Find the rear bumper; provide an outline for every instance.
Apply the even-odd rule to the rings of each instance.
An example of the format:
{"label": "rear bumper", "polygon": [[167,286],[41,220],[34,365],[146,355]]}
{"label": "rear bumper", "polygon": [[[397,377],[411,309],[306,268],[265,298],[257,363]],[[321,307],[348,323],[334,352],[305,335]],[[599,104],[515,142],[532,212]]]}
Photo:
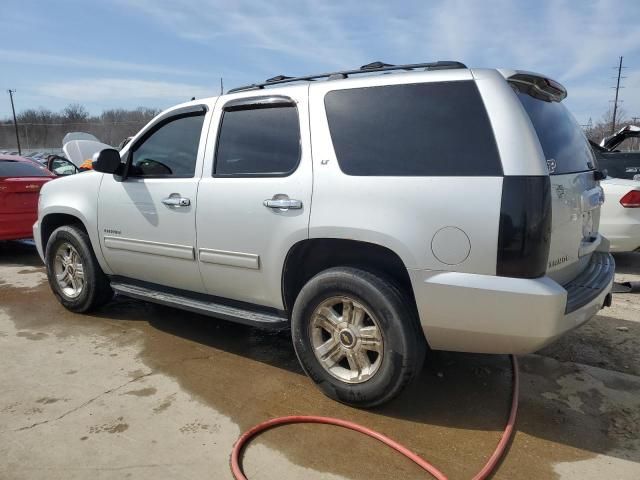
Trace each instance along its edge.
{"label": "rear bumper", "polygon": [[612,288],[614,272],[613,259],[609,253],[595,252],[588,268],[590,275],[581,275],[564,287],[548,277],[524,279],[453,272],[411,271],[410,274],[423,330],[431,348],[441,350],[487,353],[509,353],[520,354],[534,352],[590,319],[601,309]]}

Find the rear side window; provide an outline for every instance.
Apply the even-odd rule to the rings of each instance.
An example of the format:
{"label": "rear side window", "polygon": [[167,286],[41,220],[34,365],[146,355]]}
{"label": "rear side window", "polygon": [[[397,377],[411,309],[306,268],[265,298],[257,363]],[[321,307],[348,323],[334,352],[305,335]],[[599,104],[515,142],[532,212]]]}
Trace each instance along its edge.
{"label": "rear side window", "polygon": [[502,176],[502,168],[491,126],[480,95],[474,82],[470,81],[445,82],[397,85],[330,91],[325,97],[325,107],[334,148],[341,170],[348,175],[373,176]]}
{"label": "rear side window", "polygon": [[29,162],[9,160],[0,160],[0,177],[47,177],[51,176],[45,168],[45,167],[33,164]]}
{"label": "rear side window", "polygon": [[516,89],[517,95],[531,120],[545,155],[550,174],[555,175],[586,171],[595,168],[595,157],[581,128],[570,113],[562,103],[535,98],[523,92]]}
{"label": "rear side window", "polygon": [[219,134],[214,175],[219,176],[285,176],[296,170],[300,157],[300,133],[298,116],[296,107],[292,105],[265,108],[258,107],[224,111]]}

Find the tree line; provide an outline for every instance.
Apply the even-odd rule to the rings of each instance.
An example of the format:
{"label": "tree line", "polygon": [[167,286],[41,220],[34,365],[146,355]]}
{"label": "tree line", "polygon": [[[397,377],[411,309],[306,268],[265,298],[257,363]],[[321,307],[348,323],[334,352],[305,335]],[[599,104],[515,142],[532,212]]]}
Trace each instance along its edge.
{"label": "tree line", "polygon": [[[155,116],[159,113],[159,109],[144,107],[133,109],[114,108],[105,110],[100,114],[92,116],[82,104],[71,104],[57,113],[43,107],[24,110],[16,115],[20,142],[22,149],[35,149],[62,148],[62,138],[68,133],[79,131],[92,134],[104,143],[116,146],[125,138],[134,135]],[[17,149],[13,118],[0,120],[0,149],[13,150]]]}
{"label": "tree line", "polygon": [[[133,109],[116,108],[104,110],[100,115],[90,115],[86,108],[80,104],[70,104],[58,113],[45,108],[29,109],[20,112],[17,117],[20,142],[23,149],[36,149],[61,148],[63,136],[72,131],[81,131],[93,134],[102,142],[116,146],[125,138],[134,135],[155,116],[159,113],[159,109],[140,107]],[[640,124],[637,118],[629,118],[623,109],[619,109],[615,125],[612,129],[612,109],[605,113],[600,120],[583,125],[587,138],[598,144],[605,137],[629,124]],[[13,120],[8,118],[0,121],[0,149],[11,150],[17,149]],[[618,149],[623,150],[640,150],[640,139],[628,139]]]}

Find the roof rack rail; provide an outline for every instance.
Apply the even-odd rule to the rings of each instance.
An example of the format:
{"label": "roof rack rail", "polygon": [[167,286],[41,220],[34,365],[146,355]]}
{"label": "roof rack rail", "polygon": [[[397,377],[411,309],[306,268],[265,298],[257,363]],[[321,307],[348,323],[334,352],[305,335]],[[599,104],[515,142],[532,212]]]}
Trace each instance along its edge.
{"label": "roof rack rail", "polygon": [[259,89],[264,89],[265,87],[279,84],[303,81],[312,81],[318,79],[325,78],[330,80],[346,78],[351,75],[360,74],[366,74],[374,72],[385,72],[397,70],[402,70],[409,71],[419,69],[429,70],[452,69],[459,69],[468,68],[463,63],[455,61],[440,61],[428,63],[422,63],[399,65],[393,65],[378,61],[361,66],[359,69],[318,74],[296,77],[291,77],[283,75],[279,75],[268,79],[263,83],[252,84],[231,89],[227,93]]}

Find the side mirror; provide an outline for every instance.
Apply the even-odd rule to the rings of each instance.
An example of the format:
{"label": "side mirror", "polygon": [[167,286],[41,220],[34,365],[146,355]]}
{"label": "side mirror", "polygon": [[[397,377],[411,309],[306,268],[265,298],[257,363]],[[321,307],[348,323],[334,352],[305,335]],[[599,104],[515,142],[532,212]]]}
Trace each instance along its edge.
{"label": "side mirror", "polygon": [[121,164],[121,158],[119,153],[117,150],[109,148],[94,154],[92,164],[93,170],[104,173],[115,174],[119,172]]}
{"label": "side mirror", "polygon": [[51,156],[47,162],[47,168],[57,176],[66,176],[75,174],[79,172],[78,167],[70,161],[65,158],[57,156]]}

